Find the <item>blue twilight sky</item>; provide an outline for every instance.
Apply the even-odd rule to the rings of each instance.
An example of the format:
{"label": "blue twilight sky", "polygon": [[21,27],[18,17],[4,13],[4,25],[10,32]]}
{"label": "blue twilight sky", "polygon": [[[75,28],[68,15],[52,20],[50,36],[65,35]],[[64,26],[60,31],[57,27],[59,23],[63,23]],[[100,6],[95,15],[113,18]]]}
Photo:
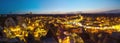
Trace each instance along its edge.
{"label": "blue twilight sky", "polygon": [[47,12],[45,13],[50,12],[68,12],[81,11],[85,12],[94,11],[92,12],[97,11],[102,11],[116,9],[120,9],[120,0],[0,0],[0,14],[6,14],[11,12],[14,13],[28,13],[26,12],[40,13]]}

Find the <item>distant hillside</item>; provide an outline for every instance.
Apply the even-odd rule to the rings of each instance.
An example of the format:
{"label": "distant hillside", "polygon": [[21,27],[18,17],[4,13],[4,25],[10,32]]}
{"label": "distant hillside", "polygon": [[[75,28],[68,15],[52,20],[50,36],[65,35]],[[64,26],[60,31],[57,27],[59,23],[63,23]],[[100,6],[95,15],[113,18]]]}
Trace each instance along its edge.
{"label": "distant hillside", "polygon": [[111,10],[103,12],[104,13],[120,13],[120,9],[115,9],[117,10]]}

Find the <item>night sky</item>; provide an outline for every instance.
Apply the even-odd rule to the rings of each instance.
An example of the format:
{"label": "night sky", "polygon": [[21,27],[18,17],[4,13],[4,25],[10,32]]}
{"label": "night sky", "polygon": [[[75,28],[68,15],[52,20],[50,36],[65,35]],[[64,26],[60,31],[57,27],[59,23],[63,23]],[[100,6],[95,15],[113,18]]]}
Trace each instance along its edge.
{"label": "night sky", "polygon": [[98,11],[111,10],[116,9],[120,9],[120,0],[0,0],[0,14],[7,14],[12,12],[13,13],[24,13],[22,14],[30,12],[37,13],[41,13],[45,12],[43,13],[52,12],[68,12],[81,11],[86,12],[84,11],[90,12],[88,11],[93,11],[93,13],[96,9]]}

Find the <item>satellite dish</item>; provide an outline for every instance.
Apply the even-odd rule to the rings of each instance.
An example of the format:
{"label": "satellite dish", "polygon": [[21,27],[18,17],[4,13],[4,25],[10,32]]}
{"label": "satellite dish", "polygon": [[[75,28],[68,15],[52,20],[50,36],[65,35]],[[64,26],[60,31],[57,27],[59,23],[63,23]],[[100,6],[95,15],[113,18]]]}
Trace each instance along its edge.
{"label": "satellite dish", "polygon": [[5,23],[6,27],[15,26],[16,26],[16,24],[13,18],[9,17],[11,18],[7,18],[5,21]]}

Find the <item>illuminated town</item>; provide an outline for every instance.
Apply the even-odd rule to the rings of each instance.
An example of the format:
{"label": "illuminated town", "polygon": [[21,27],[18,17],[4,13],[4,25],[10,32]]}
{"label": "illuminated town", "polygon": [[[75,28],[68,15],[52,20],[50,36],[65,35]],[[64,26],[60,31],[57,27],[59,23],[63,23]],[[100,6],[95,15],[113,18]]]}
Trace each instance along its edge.
{"label": "illuminated town", "polygon": [[[96,17],[94,14],[89,15],[85,14],[74,14],[58,15],[37,15],[29,14],[25,15],[13,15],[15,16],[7,15],[1,15],[0,18],[0,22],[1,26],[0,24],[1,35],[0,38],[1,36],[0,42],[3,43],[110,43],[106,41],[110,40],[114,42],[118,42],[116,41],[120,40],[119,38],[120,34],[119,36],[120,28],[120,15],[119,17],[117,13],[116,17],[115,15],[110,16],[106,14],[107,15],[99,15],[99,13]],[[53,39],[53,40],[48,42],[48,41],[45,40],[50,40],[48,39]],[[9,42],[10,40],[14,40],[13,42]],[[116,34],[117,32],[117,36],[112,36]],[[3,40],[5,41],[2,41]],[[16,40],[18,41],[15,41]]]}
{"label": "illuminated town", "polygon": [[120,0],[0,0],[0,43],[120,43]]}

